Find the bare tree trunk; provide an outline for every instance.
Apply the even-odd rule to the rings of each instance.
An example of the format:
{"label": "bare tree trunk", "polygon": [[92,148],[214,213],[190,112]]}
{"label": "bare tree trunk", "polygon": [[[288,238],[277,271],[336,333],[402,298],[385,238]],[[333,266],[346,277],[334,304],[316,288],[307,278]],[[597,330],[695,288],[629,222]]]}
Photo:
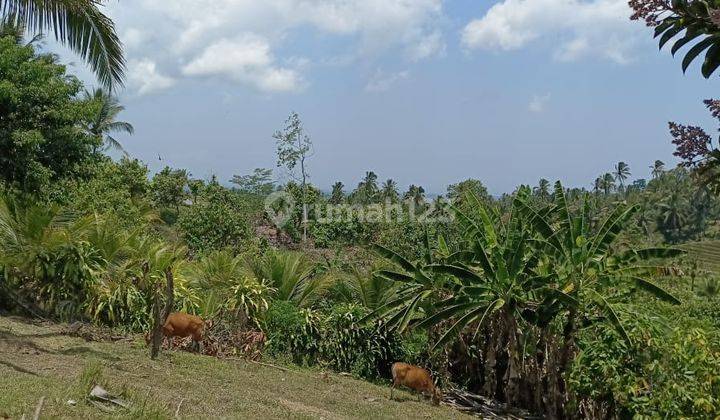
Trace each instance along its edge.
{"label": "bare tree trunk", "polygon": [[305,158],[303,155],[300,161],[301,165],[302,183],[302,196],[303,214],[302,218],[303,232],[302,241],[304,244],[307,240],[307,225],[308,221],[307,196],[306,192],[307,188],[307,178],[305,170]]}
{"label": "bare tree trunk", "polygon": [[163,337],[162,328],[174,305],[174,280],[172,272],[172,267],[168,267],[165,271],[166,282],[165,299],[165,305],[161,314],[160,307],[160,298],[161,300],[160,284],[157,282],[154,293],[153,314],[154,323],[152,333],[151,359],[156,359],[159,354],[161,348]]}
{"label": "bare tree trunk", "polygon": [[160,285],[156,284],[155,290],[153,292],[153,305],[152,309],[153,325],[151,333],[151,348],[150,359],[156,359],[160,351],[162,340],[162,327],[164,322],[161,318],[160,307]]}
{"label": "bare tree trunk", "polygon": [[[303,232],[302,241],[305,242],[307,241],[307,231],[308,217],[307,204],[303,202],[303,219],[302,223],[303,227]],[[305,197],[302,199],[305,200]]]}
{"label": "bare tree trunk", "polygon": [[168,267],[165,271],[166,283],[166,292],[165,290],[166,297],[166,301],[163,313],[163,323],[170,314],[174,306],[174,279],[172,269],[172,267]]}

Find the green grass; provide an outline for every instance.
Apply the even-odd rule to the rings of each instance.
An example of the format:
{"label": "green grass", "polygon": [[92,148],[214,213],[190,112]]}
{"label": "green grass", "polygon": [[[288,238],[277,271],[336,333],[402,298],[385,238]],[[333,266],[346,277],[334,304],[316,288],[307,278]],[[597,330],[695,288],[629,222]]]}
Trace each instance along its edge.
{"label": "green grass", "polygon": [[[45,397],[41,418],[174,418],[179,405],[178,416],[185,418],[320,418],[331,419],[356,418],[461,418],[465,415],[446,407],[436,407],[406,392],[395,393],[397,401],[389,401],[389,388],[333,374],[324,379],[318,372],[292,367],[290,372],[237,360],[224,360],[182,352],[164,352],[158,360],[152,362],[141,338],[114,342],[90,342],[63,334],[64,325],[32,323],[20,318],[0,317],[0,418],[31,418],[41,397]],[[105,414],[84,398],[96,383],[131,403],[131,408]],[[69,405],[67,400],[75,400],[77,405]]]}

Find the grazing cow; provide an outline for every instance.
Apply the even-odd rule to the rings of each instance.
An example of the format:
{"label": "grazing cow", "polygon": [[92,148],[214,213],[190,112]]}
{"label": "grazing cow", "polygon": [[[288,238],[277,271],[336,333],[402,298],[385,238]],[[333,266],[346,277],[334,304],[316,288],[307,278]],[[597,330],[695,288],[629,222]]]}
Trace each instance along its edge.
{"label": "grazing cow", "polygon": [[432,399],[433,404],[438,405],[442,397],[442,393],[435,385],[429,372],[425,369],[405,363],[397,362],[392,365],[391,369],[393,380],[390,397],[392,400],[394,388],[399,385],[405,386],[418,392],[418,397],[422,394],[428,394]]}
{"label": "grazing cow", "polygon": [[[175,311],[168,316],[162,328],[163,338],[182,337],[192,337],[193,346],[200,350],[200,344],[203,338],[205,326],[203,319],[197,316]],[[146,343],[149,344],[151,340],[150,332],[145,335]]]}

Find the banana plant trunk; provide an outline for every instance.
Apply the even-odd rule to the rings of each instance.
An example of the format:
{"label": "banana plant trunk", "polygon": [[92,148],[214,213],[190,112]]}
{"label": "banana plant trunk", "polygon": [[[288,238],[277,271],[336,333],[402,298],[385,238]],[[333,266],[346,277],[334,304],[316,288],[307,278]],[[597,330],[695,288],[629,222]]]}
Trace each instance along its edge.
{"label": "banana plant trunk", "polygon": [[568,406],[569,390],[567,389],[566,376],[570,370],[571,365],[575,352],[575,336],[577,329],[577,309],[571,309],[568,314],[568,317],[563,328],[563,340],[557,365],[556,379],[557,387],[557,391],[555,395],[556,416],[559,418],[566,417],[565,414],[572,414],[564,412],[564,407]]}
{"label": "banana plant trunk", "polygon": [[519,349],[517,335],[517,325],[515,319],[509,311],[504,311],[503,318],[504,327],[506,332],[507,348],[507,368],[503,380],[505,384],[505,394],[507,398],[507,402],[513,405],[517,405],[521,402],[522,398],[520,394],[520,378]]}

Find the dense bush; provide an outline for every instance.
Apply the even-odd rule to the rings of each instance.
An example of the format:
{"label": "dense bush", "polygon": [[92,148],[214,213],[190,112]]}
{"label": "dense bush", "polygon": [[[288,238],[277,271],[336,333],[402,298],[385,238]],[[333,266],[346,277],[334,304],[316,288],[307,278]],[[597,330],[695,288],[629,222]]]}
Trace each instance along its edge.
{"label": "dense bush", "polygon": [[[640,317],[636,314],[626,320],[628,332],[638,345],[634,348],[628,348],[625,342],[607,325],[599,324],[583,332],[579,345],[581,349],[570,376],[570,383],[579,398],[579,405],[587,416],[600,414],[627,418],[639,415],[652,417],[677,418],[683,417],[708,418],[720,413],[720,340],[699,326],[673,326],[663,328],[656,318]],[[687,320],[692,325],[698,321]]]}
{"label": "dense bush", "polygon": [[312,365],[317,363],[319,354],[321,337],[319,328],[320,320],[316,314],[307,309],[299,309],[289,301],[275,301],[270,306],[265,317],[265,329],[268,340],[265,348],[269,354],[276,357],[286,357],[299,364]]}
{"label": "dense bush", "polygon": [[297,363],[309,365],[320,365],[338,371],[348,372],[367,379],[389,378],[390,367],[393,362],[401,360],[414,362],[426,348],[427,342],[423,334],[413,336],[408,340],[404,340],[400,335],[377,324],[360,324],[359,321],[368,313],[368,309],[354,304],[339,304],[319,311],[303,310],[299,309],[289,302],[278,301],[271,304],[265,319],[265,328],[269,340],[266,348],[270,355],[277,357],[285,357]]}
{"label": "dense bush", "polygon": [[74,179],[58,184],[53,191],[53,200],[64,205],[66,209],[80,215],[95,213],[112,216],[122,227],[132,228],[147,224],[153,217],[153,212],[144,198],[148,188],[148,168],[138,160],[123,158],[117,163],[106,157],[88,170],[89,174],[87,179],[80,180]]}
{"label": "dense bush", "polygon": [[372,225],[360,222],[357,218],[346,219],[344,218],[330,219],[319,222],[312,223],[310,229],[310,233],[314,241],[315,245],[321,248],[329,248],[369,242],[372,231],[377,227]]}
{"label": "dense bush", "polygon": [[250,226],[250,220],[253,215],[252,209],[240,194],[226,188],[215,182],[211,182],[200,190],[198,195],[191,205],[181,208],[177,222],[180,231],[191,250],[201,253],[228,248],[238,251],[242,251],[243,245],[246,244],[251,235]]}
{"label": "dense bush", "polygon": [[48,54],[38,54],[33,46],[19,43],[14,37],[8,36],[0,39],[0,179],[9,186],[33,195],[44,196],[54,182],[71,177],[82,176],[89,162],[99,156],[96,152],[101,145],[101,140],[86,133],[81,127],[89,115],[88,104],[77,98],[83,86],[76,77],[67,75],[65,66],[58,64],[55,56]]}
{"label": "dense bush", "polygon": [[403,348],[400,336],[377,324],[359,324],[360,319],[368,313],[368,309],[352,304],[341,304],[331,308],[324,321],[323,336],[321,347],[322,360],[335,370],[350,372],[357,376],[372,379],[376,378],[387,377],[392,363],[399,360],[405,360]]}

